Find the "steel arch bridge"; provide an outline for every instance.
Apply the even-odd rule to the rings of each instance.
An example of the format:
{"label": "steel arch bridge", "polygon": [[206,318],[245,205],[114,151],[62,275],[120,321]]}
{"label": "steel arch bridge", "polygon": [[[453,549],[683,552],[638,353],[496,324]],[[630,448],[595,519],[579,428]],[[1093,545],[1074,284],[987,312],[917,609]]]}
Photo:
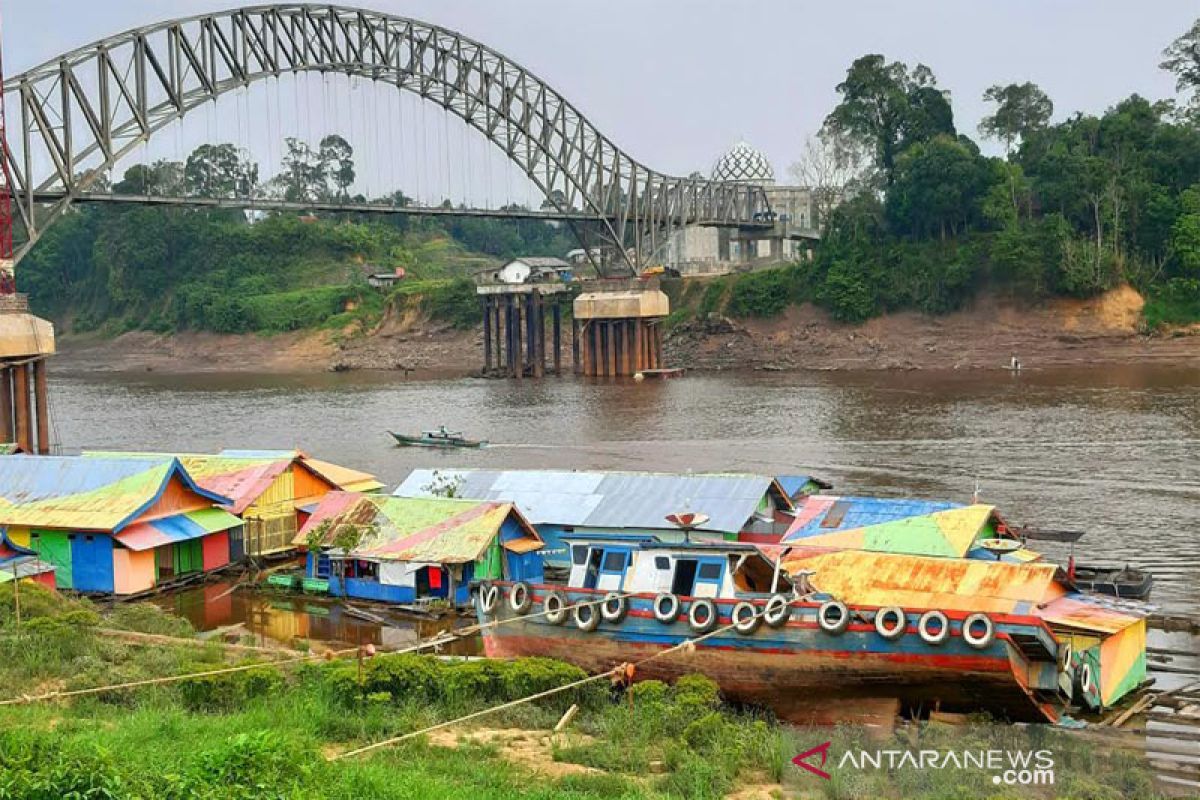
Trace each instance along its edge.
{"label": "steel arch bridge", "polygon": [[[72,203],[117,199],[94,191],[113,166],[163,128],[223,94],[284,73],[339,73],[390,84],[444,107],[504,151],[556,208],[548,216],[567,220],[579,235],[582,224],[591,225],[624,265],[635,270],[666,240],[672,229],[688,225],[769,228],[770,206],[762,187],[664,175],[639,163],[602,134],[576,107],[536,75],[487,46],[443,27],[362,9],[289,3],[251,7],[169,21],[117,35],[75,50],[10,79],[3,88],[10,124],[4,150],[16,219],[23,234],[15,256],[19,260]],[[192,204],[196,198],[153,198],[157,202]]]}

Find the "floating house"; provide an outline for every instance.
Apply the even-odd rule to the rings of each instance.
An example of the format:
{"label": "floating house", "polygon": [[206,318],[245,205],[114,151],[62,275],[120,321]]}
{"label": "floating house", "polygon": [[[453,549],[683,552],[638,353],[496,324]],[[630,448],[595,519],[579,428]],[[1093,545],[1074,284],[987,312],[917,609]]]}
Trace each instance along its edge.
{"label": "floating house", "polygon": [[[1014,637],[1006,653],[1023,692],[1037,702],[1059,691],[1071,694],[1070,686],[1059,686],[1065,675],[1076,683],[1075,696],[1093,709],[1107,707],[1146,680],[1146,605],[1077,592],[1064,570],[1009,537],[1004,521],[990,505],[924,504],[950,507],[905,517],[888,517],[885,509],[863,506],[858,520],[884,519],[825,532],[804,520],[805,508],[798,513],[796,529],[786,536],[779,553],[783,568],[792,575],[811,574],[811,586],[852,606],[939,609],[953,607],[998,619],[1033,617],[1051,632],[1059,645],[1057,664],[1046,665],[1029,643]],[[889,503],[913,503],[912,509],[922,508],[921,501],[885,501]]]}
{"label": "floating house", "polygon": [[469,602],[469,583],[475,579],[542,581],[541,537],[512,504],[439,498],[406,498],[354,493],[335,492],[325,496],[294,540],[295,546],[308,548],[307,575],[310,580],[326,580],[331,594],[384,602],[409,604],[424,599],[452,599],[457,606]]}
{"label": "floating house", "polygon": [[226,566],[231,558],[231,539],[240,536],[242,520],[220,508],[230,499],[200,487],[176,459],[161,459],[58,457],[17,455],[0,458],[0,527],[8,541],[54,567],[56,588],[85,592],[124,595],[137,594],[169,581]]}
{"label": "floating house", "polygon": [[39,583],[51,589],[55,588],[54,566],[38,558],[36,553],[16,545],[9,541],[4,533],[0,531],[0,585],[16,581],[26,580]]}
{"label": "floating house", "polygon": [[548,566],[563,568],[570,566],[570,558],[562,538],[564,534],[612,534],[626,532],[653,532],[662,542],[683,542],[685,533],[667,521],[667,516],[687,511],[707,517],[688,536],[698,540],[758,541],[777,542],[791,525],[793,505],[787,493],[775,478],[748,474],[675,474],[630,472],[527,470],[502,471],[459,469],[441,470],[415,469],[395,491],[397,497],[433,496],[453,485],[455,497],[513,503],[547,543],[543,555]]}
{"label": "floating house", "polygon": [[313,507],[329,492],[340,490],[373,491],[383,487],[372,475],[311,458],[297,450],[224,450],[217,454],[85,453],[88,457],[145,459],[178,458],[187,472],[202,488],[231,499],[224,509],[244,520],[244,534],[234,542],[233,559],[275,556],[293,552],[293,540]]}

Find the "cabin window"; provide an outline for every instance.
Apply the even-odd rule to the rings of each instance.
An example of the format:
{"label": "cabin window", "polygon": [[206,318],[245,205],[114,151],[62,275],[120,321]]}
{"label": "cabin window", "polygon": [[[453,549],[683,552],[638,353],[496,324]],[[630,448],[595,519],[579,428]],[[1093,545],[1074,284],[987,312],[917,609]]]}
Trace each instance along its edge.
{"label": "cabin window", "polygon": [[671,593],[682,596],[691,596],[697,571],[698,562],[694,559],[677,558],[675,562],[675,573],[673,579]]}
{"label": "cabin window", "polygon": [[699,580],[718,581],[721,577],[722,569],[720,563],[705,563],[700,566],[698,573]]}
{"label": "cabin window", "polygon": [[624,570],[626,563],[626,553],[621,551],[608,551],[605,556],[603,563],[602,569],[607,572],[620,572]]}
{"label": "cabin window", "polygon": [[94,539],[93,535],[85,535],[85,541],[90,543],[94,541]]}
{"label": "cabin window", "polygon": [[670,558],[663,556],[655,556],[655,566],[657,570],[665,571],[670,569]]}
{"label": "cabin window", "polygon": [[572,548],[572,555],[573,563],[577,565],[581,565],[586,563],[587,559],[588,547],[581,545],[574,545]]}

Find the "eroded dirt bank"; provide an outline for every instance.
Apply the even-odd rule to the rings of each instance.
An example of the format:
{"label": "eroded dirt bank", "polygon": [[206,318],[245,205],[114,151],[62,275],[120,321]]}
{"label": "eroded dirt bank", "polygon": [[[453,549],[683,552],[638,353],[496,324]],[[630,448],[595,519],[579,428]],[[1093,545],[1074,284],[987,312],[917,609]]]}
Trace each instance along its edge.
{"label": "eroded dirt bank", "polygon": [[[908,311],[887,315],[856,326],[838,323],[813,306],[792,307],[771,320],[696,319],[679,325],[665,338],[666,363],[692,370],[760,369],[776,370],[1003,369],[1015,354],[1027,369],[1144,362],[1200,367],[1200,327],[1147,337],[1138,332],[1142,298],[1126,286],[1087,301],[1061,300],[1030,308],[983,298],[970,309],[935,318]],[[166,336],[137,332],[114,338],[61,336],[56,368],[67,370],[190,372],[312,372],[353,369],[401,370],[416,373],[466,374],[478,371],[482,360],[482,336],[478,330],[465,331],[417,317],[389,315],[366,335],[323,331],[270,335],[225,335],[194,333]]]}

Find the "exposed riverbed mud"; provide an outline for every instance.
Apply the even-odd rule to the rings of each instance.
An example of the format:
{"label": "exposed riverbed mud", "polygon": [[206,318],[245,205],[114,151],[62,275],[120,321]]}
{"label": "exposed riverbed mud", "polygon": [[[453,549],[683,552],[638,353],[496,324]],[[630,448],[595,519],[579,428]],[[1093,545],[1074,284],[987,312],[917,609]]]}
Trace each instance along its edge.
{"label": "exposed riverbed mud", "polygon": [[789,307],[781,316],[766,320],[699,319],[678,326],[666,339],[666,361],[673,366],[712,370],[749,368],[787,370],[814,369],[1003,369],[1015,355],[1024,367],[1036,369],[1071,365],[1141,363],[1200,365],[1200,330],[1183,330],[1164,335],[1144,335],[1138,330],[1143,299],[1130,287],[1122,287],[1090,300],[1057,300],[1029,308],[988,298],[979,300],[972,308],[937,317],[911,312],[888,314],[857,325],[838,323],[821,310],[810,305]]}
{"label": "exposed riverbed mud", "polygon": [[[1200,367],[1200,327],[1146,336],[1139,329],[1142,298],[1130,287],[1122,287],[1090,300],[1055,300],[1035,307],[983,297],[968,309],[937,317],[911,312],[891,313],[857,325],[839,323],[812,305],[793,306],[771,319],[732,320],[724,317],[694,319],[677,325],[665,338],[666,364],[691,370],[759,369],[784,371],[807,370],[1005,369],[1014,355],[1029,369],[1085,365],[1150,363]],[[166,336],[137,332],[111,338],[62,336],[57,366],[72,370],[191,372],[312,372],[360,369],[393,370],[419,374],[465,374],[478,371],[482,361],[482,331],[458,329],[420,317],[388,315],[368,334],[321,331],[268,335],[226,335],[191,333]]]}

